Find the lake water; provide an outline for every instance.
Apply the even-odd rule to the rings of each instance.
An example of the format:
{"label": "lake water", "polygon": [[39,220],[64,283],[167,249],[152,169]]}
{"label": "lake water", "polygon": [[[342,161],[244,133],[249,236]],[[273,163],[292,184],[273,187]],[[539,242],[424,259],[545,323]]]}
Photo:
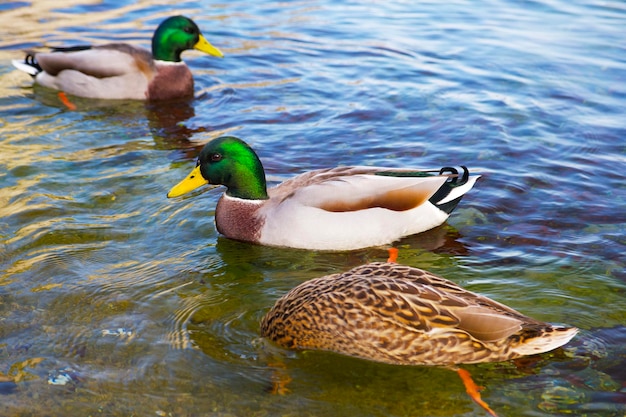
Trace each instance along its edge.
{"label": "lake water", "polygon": [[[539,319],[578,326],[582,332],[565,348],[524,361],[468,366],[478,384],[486,386],[483,397],[500,416],[624,416],[626,412],[626,276],[624,268],[626,208],[626,3],[588,0],[418,2],[414,1],[195,1],[69,0],[0,3],[0,402],[0,415],[41,416],[470,416],[486,414],[468,398],[458,377],[447,369],[382,365],[328,353],[283,351],[259,338],[259,320],[279,296],[305,280],[387,258],[385,248],[333,253],[269,248],[234,242],[217,235],[212,220],[220,189],[168,201],[166,191],[188,173],[202,144],[225,133],[241,136],[257,150],[273,182],[311,169],[353,164],[427,168],[464,164],[483,176],[443,227],[398,242],[399,262],[434,272]],[[72,99],[78,110],[68,110],[52,91],[31,88],[31,78],[10,66],[28,48],[123,41],[148,47],[153,29],[172,13],[192,16],[208,39],[225,53],[223,60],[188,51],[184,56],[197,81],[194,101],[153,104]],[[279,359],[292,379],[288,396],[268,394]]]}

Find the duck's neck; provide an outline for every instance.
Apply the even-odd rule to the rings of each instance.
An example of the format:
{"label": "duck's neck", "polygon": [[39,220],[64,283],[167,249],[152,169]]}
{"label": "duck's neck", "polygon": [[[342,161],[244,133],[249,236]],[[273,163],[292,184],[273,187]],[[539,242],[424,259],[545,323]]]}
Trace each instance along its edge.
{"label": "duck's neck", "polygon": [[181,55],[182,51],[176,50],[159,43],[153,41],[152,49],[153,59],[168,62],[181,62]]}
{"label": "duck's neck", "polygon": [[224,183],[227,188],[226,194],[229,196],[247,200],[267,200],[269,197],[267,193],[266,180],[264,170],[260,164],[252,164],[254,165],[239,169],[231,173],[228,183]]}
{"label": "duck's neck", "polygon": [[154,59],[169,62],[181,62],[181,53],[186,49],[176,45],[173,35],[171,37],[171,32],[165,27],[159,27],[153,36],[152,41],[152,54]]}

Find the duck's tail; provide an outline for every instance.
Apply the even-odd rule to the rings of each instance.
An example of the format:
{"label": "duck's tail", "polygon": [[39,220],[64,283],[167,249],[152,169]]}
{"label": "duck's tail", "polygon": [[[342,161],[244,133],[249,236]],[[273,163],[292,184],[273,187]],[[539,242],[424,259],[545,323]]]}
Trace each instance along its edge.
{"label": "duck's tail", "polygon": [[27,73],[33,77],[42,72],[42,68],[38,63],[35,57],[35,54],[31,52],[27,52],[26,58],[22,61],[18,60],[12,60],[13,66],[22,71]]}
{"label": "duck's tail", "polygon": [[516,346],[511,350],[522,356],[537,354],[550,351],[566,344],[578,333],[578,329],[574,327],[560,326],[551,326],[534,337],[525,340],[517,346]]}
{"label": "duck's tail", "polygon": [[453,211],[461,200],[464,194],[470,190],[480,175],[474,176],[470,176],[467,167],[461,166],[463,173],[461,176],[456,168],[450,167],[445,167],[440,170],[440,175],[449,174],[451,175],[450,180],[446,181],[439,189],[429,200],[430,202],[441,210],[449,214]]}

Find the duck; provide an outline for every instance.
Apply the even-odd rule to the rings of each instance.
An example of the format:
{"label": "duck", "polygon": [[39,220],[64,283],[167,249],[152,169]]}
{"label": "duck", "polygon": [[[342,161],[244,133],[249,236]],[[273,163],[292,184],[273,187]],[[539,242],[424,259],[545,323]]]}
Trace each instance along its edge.
{"label": "duck", "polygon": [[195,168],[166,194],[169,198],[178,197],[207,184],[214,186],[224,185],[226,189],[219,199],[215,211],[215,224],[218,232],[228,238],[262,245],[312,250],[353,250],[389,244],[403,237],[426,231],[442,224],[449,216],[466,192],[472,188],[479,175],[469,175],[468,169],[462,165],[463,174],[453,167],[446,167],[436,170],[358,166],[342,166],[305,172],[268,189],[263,165],[254,150],[243,140],[233,136],[223,136],[207,142],[199,154]]}
{"label": "duck", "polygon": [[446,366],[506,361],[553,350],[569,342],[579,331],[574,327],[549,324],[529,317],[503,304],[465,289],[451,281],[421,269],[391,262],[372,262],[347,271],[309,280],[295,287],[280,298],[263,318],[261,324],[261,334],[286,349],[331,351],[363,359],[397,365]]}
{"label": "duck", "polygon": [[[468,371],[456,365],[506,361],[517,358],[549,352],[568,343],[579,332],[576,327],[551,324],[531,318],[503,304],[465,289],[451,281],[420,269],[388,261],[365,264],[347,271],[309,280],[295,287],[278,299],[261,321],[261,335],[283,348],[298,350],[314,350],[329,351],[366,360],[396,365],[419,365],[447,367],[457,371],[472,399],[494,417],[498,416],[480,396],[480,387],[474,383]],[[282,385],[278,392],[285,392],[286,388]]]}
{"label": "duck", "polygon": [[181,59],[181,53],[186,50],[196,49],[216,57],[223,57],[223,53],[204,37],[195,22],[184,16],[173,16],[164,20],[157,28],[152,38],[152,51],[137,47],[124,43],[112,43],[94,46],[87,45],[59,48],[55,48],[48,52],[28,52],[23,61],[13,60],[13,65],[18,69],[30,74],[38,85],[79,97],[95,99],[123,99],[152,101],[182,99],[193,96],[194,88],[193,76],[187,65]]}

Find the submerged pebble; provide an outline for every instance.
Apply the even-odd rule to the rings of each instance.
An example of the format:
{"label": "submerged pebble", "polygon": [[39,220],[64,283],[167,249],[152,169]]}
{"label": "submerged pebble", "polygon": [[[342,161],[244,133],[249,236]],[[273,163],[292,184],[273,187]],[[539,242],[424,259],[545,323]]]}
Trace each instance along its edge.
{"label": "submerged pebble", "polygon": [[48,384],[53,385],[65,386],[69,384],[75,385],[80,381],[76,373],[71,369],[62,369],[54,371],[49,375],[48,380]]}
{"label": "submerged pebble", "polygon": [[118,328],[113,330],[105,329],[101,331],[103,332],[101,332],[103,336],[114,336],[122,338],[133,339],[134,335],[133,331],[125,328]]}

